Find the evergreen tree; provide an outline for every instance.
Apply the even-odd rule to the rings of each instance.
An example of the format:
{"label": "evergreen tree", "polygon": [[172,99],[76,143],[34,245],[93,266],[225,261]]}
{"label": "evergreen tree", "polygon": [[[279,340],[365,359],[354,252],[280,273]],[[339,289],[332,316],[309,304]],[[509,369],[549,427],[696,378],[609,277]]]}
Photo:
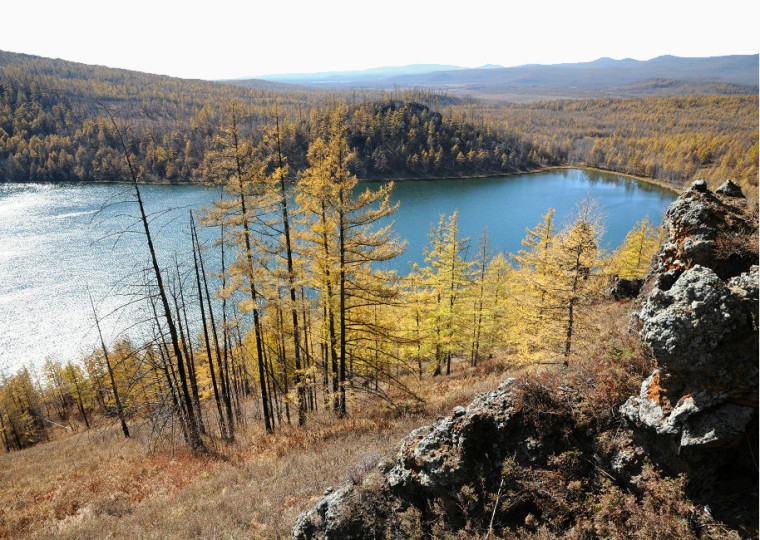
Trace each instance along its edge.
{"label": "evergreen tree", "polygon": [[346,138],[347,120],[347,107],[339,105],[331,112],[328,140],[317,142],[310,152],[313,163],[302,182],[300,199],[312,212],[312,243],[316,245],[322,235],[322,263],[314,266],[323,276],[316,281],[325,281],[336,296],[335,314],[337,321],[338,414],[342,417],[346,415],[346,388],[354,357],[360,355],[359,344],[370,333],[380,330],[359,313],[374,305],[387,305],[396,297],[397,291],[393,283],[393,274],[372,268],[373,263],[388,261],[403,252],[403,245],[393,236],[392,225],[387,219],[399,205],[389,203],[393,184],[389,183],[375,190],[369,188],[356,194],[357,177],[348,170],[353,157]]}
{"label": "evergreen tree", "polygon": [[574,221],[561,232],[549,251],[548,278],[549,285],[546,290],[546,306],[550,315],[546,322],[543,334],[547,344],[558,343],[565,365],[568,361],[572,346],[581,330],[586,329],[587,309],[598,297],[601,284],[598,267],[600,261],[599,242],[602,232],[602,227],[599,213],[594,201],[581,201]]}
{"label": "evergreen tree", "polygon": [[518,325],[510,335],[511,341],[526,361],[530,360],[535,351],[540,350],[543,346],[542,329],[549,317],[548,290],[551,285],[551,268],[550,253],[555,241],[554,209],[549,209],[543,217],[543,221],[532,229],[526,229],[526,236],[522,242],[523,248],[516,255],[512,254],[511,258],[519,265],[513,276],[515,282],[513,288],[515,292],[510,301],[511,310],[516,314]]}

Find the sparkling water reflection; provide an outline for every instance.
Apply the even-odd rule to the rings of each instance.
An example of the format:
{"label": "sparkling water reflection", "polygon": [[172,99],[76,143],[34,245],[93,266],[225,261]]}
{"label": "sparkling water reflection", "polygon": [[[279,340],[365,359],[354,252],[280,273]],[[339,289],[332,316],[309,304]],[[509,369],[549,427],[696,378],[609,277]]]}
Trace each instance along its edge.
{"label": "sparkling water reflection", "polygon": [[[57,183],[53,184],[0,184],[0,368],[15,369],[22,365],[38,365],[48,356],[63,360],[79,358],[97,344],[88,299],[88,288],[98,303],[98,312],[106,317],[103,325],[108,342],[125,333],[139,334],[137,322],[146,316],[139,305],[124,307],[141,288],[143,268],[150,262],[128,185]],[[411,262],[420,262],[431,224],[437,222],[440,214],[449,214],[458,209],[462,234],[475,240],[487,226],[495,251],[517,252],[526,227],[533,227],[550,206],[556,209],[558,223],[569,219],[577,202],[590,194],[597,199],[607,217],[604,243],[609,249],[619,244],[632,226],[646,214],[655,222],[674,197],[672,192],[612,174],[570,169],[497,178],[397,182],[393,197],[401,201],[401,207],[393,217],[398,237],[408,240],[407,250],[392,266],[405,273]],[[191,261],[187,209],[208,206],[220,195],[218,190],[195,186],[143,186],[143,197],[148,211],[154,215],[153,230],[162,265],[173,265],[174,254],[183,266]],[[219,232],[210,229],[202,232],[202,239],[211,244]],[[218,267],[218,254],[209,254],[211,267]]]}

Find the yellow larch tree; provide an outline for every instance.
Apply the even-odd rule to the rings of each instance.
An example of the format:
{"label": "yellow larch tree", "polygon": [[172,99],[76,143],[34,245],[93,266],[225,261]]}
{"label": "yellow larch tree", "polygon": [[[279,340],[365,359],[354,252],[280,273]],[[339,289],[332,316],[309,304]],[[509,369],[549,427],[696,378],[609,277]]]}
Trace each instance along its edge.
{"label": "yellow larch tree", "polygon": [[633,227],[621,245],[614,253],[611,259],[610,272],[626,279],[639,278],[645,277],[651,259],[661,243],[662,239],[662,229],[653,224],[647,215]]}

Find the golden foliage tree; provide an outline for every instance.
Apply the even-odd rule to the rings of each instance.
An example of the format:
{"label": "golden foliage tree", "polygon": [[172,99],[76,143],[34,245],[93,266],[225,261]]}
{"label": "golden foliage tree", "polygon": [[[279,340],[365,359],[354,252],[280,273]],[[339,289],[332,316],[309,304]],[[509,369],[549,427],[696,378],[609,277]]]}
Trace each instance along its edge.
{"label": "golden foliage tree", "polygon": [[662,230],[652,223],[647,216],[637,223],[627,235],[624,241],[611,257],[610,271],[622,278],[643,278],[647,272],[649,263],[662,241]]}

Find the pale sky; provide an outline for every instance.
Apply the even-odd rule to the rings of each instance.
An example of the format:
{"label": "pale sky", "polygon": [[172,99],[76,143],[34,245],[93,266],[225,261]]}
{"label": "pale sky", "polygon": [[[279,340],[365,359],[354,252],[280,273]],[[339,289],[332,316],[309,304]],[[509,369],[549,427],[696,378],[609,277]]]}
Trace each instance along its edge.
{"label": "pale sky", "polygon": [[281,73],[346,70],[420,63],[452,64],[473,67],[489,63],[510,66],[525,64],[590,61],[603,56],[644,60],[665,54],[693,57],[760,53],[760,2],[749,0],[635,0],[627,2],[616,0],[458,0],[382,0],[375,2],[358,0],[198,1],[129,0],[121,3],[110,0],[0,0],[0,50],[10,51],[189,78],[218,79]]}

